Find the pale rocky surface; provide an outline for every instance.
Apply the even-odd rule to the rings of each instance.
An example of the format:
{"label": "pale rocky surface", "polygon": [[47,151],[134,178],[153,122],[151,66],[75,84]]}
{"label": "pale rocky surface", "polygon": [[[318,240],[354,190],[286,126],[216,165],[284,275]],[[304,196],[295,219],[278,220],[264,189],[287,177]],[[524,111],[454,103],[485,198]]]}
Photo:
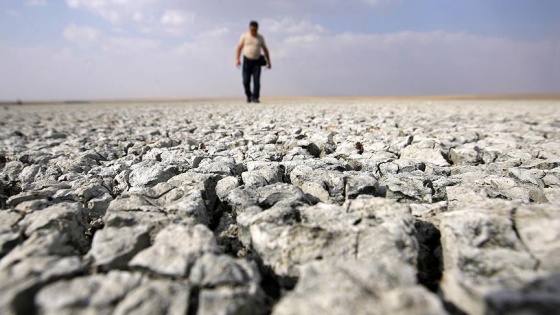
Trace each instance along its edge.
{"label": "pale rocky surface", "polygon": [[0,314],[486,314],[560,314],[560,101],[347,101],[337,100],[245,104],[233,102],[6,106],[0,109]]}

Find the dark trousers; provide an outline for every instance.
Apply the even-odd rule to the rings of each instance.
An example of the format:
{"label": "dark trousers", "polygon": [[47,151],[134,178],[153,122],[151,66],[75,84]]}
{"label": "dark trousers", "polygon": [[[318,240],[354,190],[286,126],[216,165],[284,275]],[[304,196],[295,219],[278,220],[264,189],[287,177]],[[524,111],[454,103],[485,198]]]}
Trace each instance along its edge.
{"label": "dark trousers", "polygon": [[[246,95],[248,100],[259,100],[260,94],[260,84],[261,66],[257,60],[249,59],[245,57],[243,59],[243,69],[242,73],[243,77],[243,83]],[[253,77],[253,92],[251,92],[251,87],[250,85],[251,77]]]}

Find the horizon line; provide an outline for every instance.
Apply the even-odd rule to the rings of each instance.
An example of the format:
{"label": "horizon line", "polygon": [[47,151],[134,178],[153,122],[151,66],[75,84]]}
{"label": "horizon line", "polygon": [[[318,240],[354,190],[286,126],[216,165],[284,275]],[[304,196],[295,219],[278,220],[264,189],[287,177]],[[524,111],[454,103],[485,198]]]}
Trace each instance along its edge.
{"label": "horizon line", "polygon": [[[406,96],[398,95],[337,95],[327,96],[323,95],[309,96],[280,96],[274,95],[263,98],[266,100],[279,101],[318,100],[388,100],[560,100],[560,93],[500,93],[498,94],[447,94],[425,95],[410,95]],[[131,103],[170,102],[174,103],[187,102],[239,101],[244,100],[244,96],[223,96],[211,97],[174,98],[109,98],[105,99],[101,98],[97,99],[61,99],[39,100],[35,99],[27,100],[23,99],[9,100],[0,100],[0,105],[28,105],[51,104],[84,104],[107,103]]]}

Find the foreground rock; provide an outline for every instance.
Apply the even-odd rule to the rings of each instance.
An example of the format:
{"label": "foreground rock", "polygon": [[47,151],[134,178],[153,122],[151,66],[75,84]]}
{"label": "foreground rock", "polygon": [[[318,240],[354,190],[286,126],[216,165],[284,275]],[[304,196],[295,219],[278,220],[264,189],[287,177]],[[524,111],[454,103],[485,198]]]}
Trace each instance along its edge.
{"label": "foreground rock", "polygon": [[260,213],[258,208],[239,215],[238,220],[241,231],[241,239],[254,249],[266,265],[271,267],[280,278],[295,279],[300,275],[300,265],[319,259],[330,262],[339,262],[360,259],[373,261],[380,256],[393,258],[415,266],[417,258],[418,244],[414,237],[415,229],[410,209],[393,201],[380,198],[358,198],[340,206],[321,204],[315,206],[294,208],[276,207]]}
{"label": "foreground rock", "polygon": [[440,299],[424,288],[416,284],[416,277],[414,268],[397,260],[387,259],[382,259],[375,262],[360,259],[343,263],[313,262],[302,267],[302,275],[295,289],[290,293],[275,306],[273,313],[275,315],[323,313],[328,314],[446,314]]}
{"label": "foreground rock", "polygon": [[472,314],[498,313],[502,314],[514,312],[520,309],[532,310],[537,313],[546,313],[560,304],[560,287],[557,282],[560,263],[557,253],[560,249],[560,235],[557,228],[546,229],[546,225],[557,227],[560,219],[560,209],[557,205],[535,206],[518,206],[508,203],[499,202],[489,204],[481,209],[466,209],[444,214],[441,218],[441,229],[444,264],[444,272],[441,287],[445,296],[460,308]]}

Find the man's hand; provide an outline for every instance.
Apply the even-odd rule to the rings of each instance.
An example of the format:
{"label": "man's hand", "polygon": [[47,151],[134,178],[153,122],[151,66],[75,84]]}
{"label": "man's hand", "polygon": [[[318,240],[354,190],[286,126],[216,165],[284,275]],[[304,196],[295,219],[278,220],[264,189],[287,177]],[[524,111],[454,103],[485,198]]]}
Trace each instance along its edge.
{"label": "man's hand", "polygon": [[265,46],[263,46],[263,51],[264,51],[267,62],[267,68],[270,69],[271,69],[271,61],[269,51],[267,47]]}
{"label": "man's hand", "polygon": [[235,63],[236,67],[238,67],[239,68],[241,64],[240,60],[238,59],[237,58]]}

